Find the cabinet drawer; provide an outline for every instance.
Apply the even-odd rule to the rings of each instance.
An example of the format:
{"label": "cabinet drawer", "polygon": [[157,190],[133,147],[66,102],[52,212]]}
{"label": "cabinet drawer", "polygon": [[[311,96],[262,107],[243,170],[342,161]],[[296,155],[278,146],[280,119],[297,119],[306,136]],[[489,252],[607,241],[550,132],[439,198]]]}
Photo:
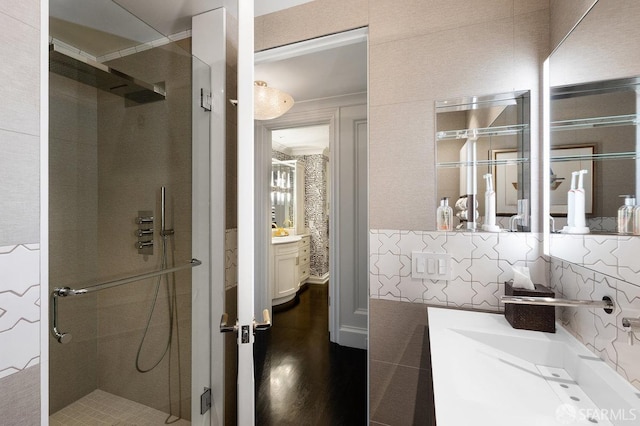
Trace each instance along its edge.
{"label": "cabinet drawer", "polygon": [[303,236],[299,243],[300,247],[307,246],[311,245],[310,244],[310,236]]}
{"label": "cabinet drawer", "polygon": [[303,246],[299,248],[299,255],[302,257],[308,257],[310,253],[310,246]]}

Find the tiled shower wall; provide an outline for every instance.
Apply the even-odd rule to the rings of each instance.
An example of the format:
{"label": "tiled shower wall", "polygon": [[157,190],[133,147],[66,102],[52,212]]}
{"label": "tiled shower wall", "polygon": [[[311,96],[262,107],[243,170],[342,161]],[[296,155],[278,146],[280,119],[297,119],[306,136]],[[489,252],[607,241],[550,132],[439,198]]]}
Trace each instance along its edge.
{"label": "tiled shower wall", "polygon": [[311,275],[317,277],[321,277],[329,272],[329,218],[327,212],[327,169],[328,159],[324,154],[304,155],[303,157],[305,166],[305,227],[309,229],[310,233],[310,250],[311,248],[310,271]]}
{"label": "tiled shower wall", "polygon": [[23,2],[3,2],[0,6],[0,60],[2,64],[2,101],[0,105],[0,228],[0,396],[1,424],[36,425],[40,423],[40,309],[39,166],[40,131],[39,127],[40,87],[39,39],[40,35],[40,3],[36,0],[27,0]]}

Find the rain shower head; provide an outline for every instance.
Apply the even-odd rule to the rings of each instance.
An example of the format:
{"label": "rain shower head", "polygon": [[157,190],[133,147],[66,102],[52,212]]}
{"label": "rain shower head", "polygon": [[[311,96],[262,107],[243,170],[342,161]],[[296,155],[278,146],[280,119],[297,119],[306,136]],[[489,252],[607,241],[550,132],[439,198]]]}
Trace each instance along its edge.
{"label": "rain shower head", "polygon": [[163,100],[166,96],[166,92],[161,86],[144,82],[93,60],[70,51],[54,44],[50,44],[49,51],[49,67],[50,71],[63,76],[122,97],[137,104],[143,104]]}

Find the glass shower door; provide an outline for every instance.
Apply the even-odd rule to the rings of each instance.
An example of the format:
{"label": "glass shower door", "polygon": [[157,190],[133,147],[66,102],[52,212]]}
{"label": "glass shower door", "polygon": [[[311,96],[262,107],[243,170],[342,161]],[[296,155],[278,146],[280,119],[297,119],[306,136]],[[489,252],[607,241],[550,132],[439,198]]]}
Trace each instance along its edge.
{"label": "glass shower door", "polygon": [[[75,9],[51,2],[49,174],[50,288],[52,299],[50,352],[50,424],[172,424],[209,423],[201,413],[201,395],[207,382],[209,364],[209,258],[208,229],[200,229],[208,212],[208,167],[203,151],[208,149],[208,114],[200,106],[200,93],[210,85],[209,67],[191,56],[188,39],[170,41],[113,3],[104,1],[104,9],[88,11],[95,3],[80,2]],[[115,34],[110,28],[119,28],[123,31]],[[95,15],[95,21],[81,19]]]}

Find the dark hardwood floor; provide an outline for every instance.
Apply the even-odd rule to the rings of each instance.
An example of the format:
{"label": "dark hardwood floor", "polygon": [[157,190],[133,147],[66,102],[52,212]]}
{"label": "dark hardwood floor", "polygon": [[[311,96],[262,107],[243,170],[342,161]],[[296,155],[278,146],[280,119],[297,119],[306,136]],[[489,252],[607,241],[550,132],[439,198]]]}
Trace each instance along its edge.
{"label": "dark hardwood floor", "polygon": [[328,285],[310,285],[299,294],[298,301],[293,307],[273,314],[273,326],[267,333],[257,333],[255,346],[256,416],[256,425],[367,425],[367,351],[343,347],[330,342],[328,330]]}

